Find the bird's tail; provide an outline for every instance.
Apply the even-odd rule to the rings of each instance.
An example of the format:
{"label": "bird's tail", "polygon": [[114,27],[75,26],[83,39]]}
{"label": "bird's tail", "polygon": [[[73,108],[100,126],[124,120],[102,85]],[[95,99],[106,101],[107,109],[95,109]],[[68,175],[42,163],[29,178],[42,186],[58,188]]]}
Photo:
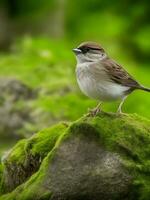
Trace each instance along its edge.
{"label": "bird's tail", "polygon": [[150,92],[150,88],[144,87],[145,86],[140,86],[139,89],[149,92]]}

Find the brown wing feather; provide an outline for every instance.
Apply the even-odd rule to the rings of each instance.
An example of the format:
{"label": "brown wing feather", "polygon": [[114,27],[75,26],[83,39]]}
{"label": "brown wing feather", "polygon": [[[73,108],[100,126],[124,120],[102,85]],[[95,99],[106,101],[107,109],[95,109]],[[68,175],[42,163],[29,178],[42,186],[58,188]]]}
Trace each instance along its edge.
{"label": "brown wing feather", "polygon": [[140,86],[140,85],[126,70],[114,61],[108,58],[100,62],[103,62],[103,66],[104,64],[106,71],[107,69],[107,72],[112,80],[119,84],[129,87],[135,88],[139,88]]}

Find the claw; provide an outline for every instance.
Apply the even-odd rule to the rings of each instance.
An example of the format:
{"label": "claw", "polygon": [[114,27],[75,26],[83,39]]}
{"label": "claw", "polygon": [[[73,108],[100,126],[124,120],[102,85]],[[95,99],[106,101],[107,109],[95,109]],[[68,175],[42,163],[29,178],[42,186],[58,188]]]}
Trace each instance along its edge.
{"label": "claw", "polygon": [[101,110],[100,108],[96,108],[94,109],[90,109],[88,115],[89,113],[89,116],[93,117],[97,115]]}
{"label": "claw", "polygon": [[97,108],[92,109],[88,109],[88,113],[87,116],[92,117],[96,116],[100,111],[101,113],[100,105],[102,104],[100,103],[95,107]]}

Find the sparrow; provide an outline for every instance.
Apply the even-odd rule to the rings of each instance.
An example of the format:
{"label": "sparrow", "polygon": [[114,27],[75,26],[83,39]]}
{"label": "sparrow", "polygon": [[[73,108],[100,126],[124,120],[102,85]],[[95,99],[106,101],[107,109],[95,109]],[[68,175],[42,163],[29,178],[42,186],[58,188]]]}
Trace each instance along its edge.
{"label": "sparrow", "polygon": [[[109,57],[102,46],[96,43],[92,42],[82,42],[78,47],[73,49],[74,54],[75,52],[77,62],[76,69],[76,75],[78,84],[82,92],[87,96],[94,99],[104,102],[110,101],[121,100],[117,112],[122,114],[122,106],[127,96],[135,90],[139,89],[145,91],[150,92],[150,88],[146,88],[137,81],[119,64]],[[100,111],[100,102],[93,111],[95,115]]]}

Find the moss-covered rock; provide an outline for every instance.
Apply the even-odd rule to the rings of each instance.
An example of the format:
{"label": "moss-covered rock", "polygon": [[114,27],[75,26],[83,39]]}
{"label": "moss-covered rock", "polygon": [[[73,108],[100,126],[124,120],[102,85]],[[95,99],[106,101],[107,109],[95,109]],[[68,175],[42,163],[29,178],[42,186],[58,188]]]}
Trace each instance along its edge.
{"label": "moss-covered rock", "polygon": [[69,125],[65,124],[59,124],[51,128],[46,129],[38,133],[29,139],[20,141],[10,152],[4,160],[1,170],[1,194],[0,200],[44,200],[48,199],[55,200],[76,200],[80,199],[95,200],[103,199],[106,200],[110,199],[133,200],[149,200],[150,194],[150,121],[136,115],[121,115],[102,113],[94,117],[84,117]]}
{"label": "moss-covered rock", "polygon": [[66,126],[62,124],[59,124],[51,128],[46,129],[40,132],[29,139],[24,139],[18,142],[16,145],[3,159],[4,170],[3,172],[1,186],[1,193],[4,193],[12,191],[13,189],[28,179],[32,174],[38,170],[43,159],[51,150],[55,144],[56,141]]}

